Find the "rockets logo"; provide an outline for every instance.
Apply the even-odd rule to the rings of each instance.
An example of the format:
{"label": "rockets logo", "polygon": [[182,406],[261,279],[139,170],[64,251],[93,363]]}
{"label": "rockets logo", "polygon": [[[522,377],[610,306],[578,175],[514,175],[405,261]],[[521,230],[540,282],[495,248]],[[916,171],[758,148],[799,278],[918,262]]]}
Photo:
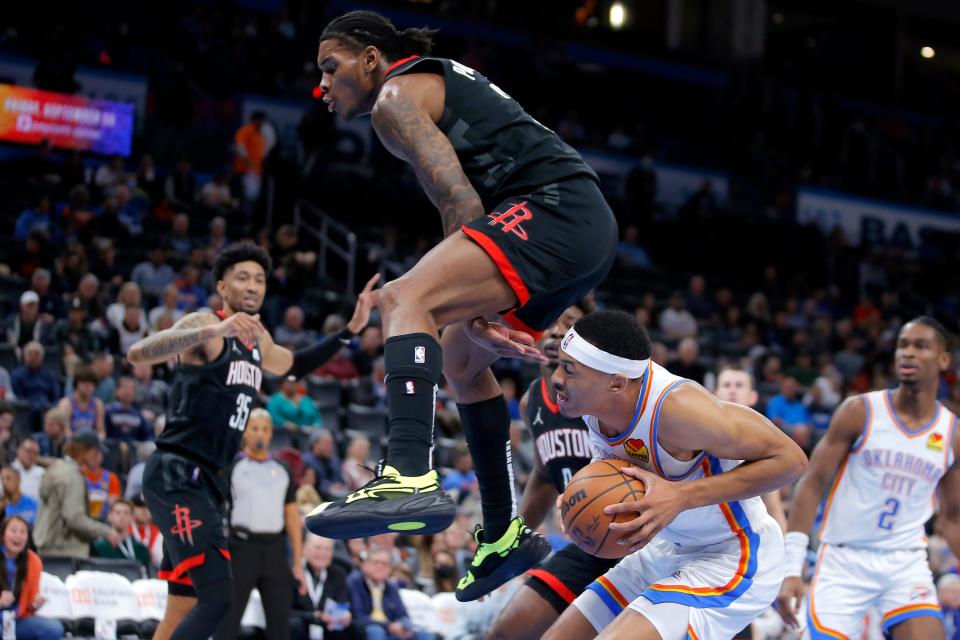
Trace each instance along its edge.
{"label": "rockets logo", "polygon": [[193,543],[192,532],[202,525],[202,521],[191,518],[189,507],[183,507],[177,504],[172,512],[175,518],[176,524],[170,531],[172,534],[177,535],[182,542],[188,542],[192,547]]}
{"label": "rockets logo", "polygon": [[644,463],[649,463],[649,451],[642,439],[631,438],[626,441],[623,446],[626,453],[629,457],[639,460]]}
{"label": "rockets logo", "polygon": [[933,451],[942,452],[944,449],[944,438],[942,434],[938,433],[932,433],[928,438],[926,444],[927,448]]}

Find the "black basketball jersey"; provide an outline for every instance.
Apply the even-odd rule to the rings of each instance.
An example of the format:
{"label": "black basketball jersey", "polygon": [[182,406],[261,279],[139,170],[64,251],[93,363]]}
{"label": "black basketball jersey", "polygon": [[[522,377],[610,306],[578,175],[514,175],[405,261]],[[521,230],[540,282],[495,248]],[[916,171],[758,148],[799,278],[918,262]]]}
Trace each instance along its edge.
{"label": "black basketball jersey", "polygon": [[249,348],[236,338],[226,338],[222,352],[216,360],[205,365],[197,366],[178,363],[172,385],[167,419],[164,429],[157,439],[158,447],[173,451],[197,461],[212,471],[216,472],[230,465],[238,452],[245,427],[262,382],[261,355],[257,344]]}
{"label": "black basketball jersey", "polygon": [[577,151],[532,117],[510,96],[478,72],[455,61],[443,58],[414,57],[391,68],[385,78],[410,73],[432,73],[444,75],[445,84],[445,100],[443,116],[437,125],[450,141],[468,178],[489,212],[505,198],[532,192],[563,179],[581,175],[600,182],[595,172],[583,160]]}
{"label": "black basketball jersey", "polygon": [[590,462],[592,455],[592,446],[587,427],[581,418],[568,418],[559,413],[552,390],[548,382],[542,378],[538,378],[531,383],[528,391],[527,416],[533,435],[536,452],[559,494],[563,492],[571,477]]}

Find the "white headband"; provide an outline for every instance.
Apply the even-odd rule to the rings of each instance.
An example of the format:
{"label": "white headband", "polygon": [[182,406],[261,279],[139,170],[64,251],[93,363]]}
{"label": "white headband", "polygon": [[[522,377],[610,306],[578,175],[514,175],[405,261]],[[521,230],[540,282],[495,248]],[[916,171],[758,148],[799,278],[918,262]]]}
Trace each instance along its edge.
{"label": "white headband", "polygon": [[631,379],[640,378],[647,370],[650,359],[638,360],[629,359],[611,354],[595,346],[584,339],[571,327],[566,334],[561,343],[561,349],[582,364],[599,371],[610,374],[622,374]]}

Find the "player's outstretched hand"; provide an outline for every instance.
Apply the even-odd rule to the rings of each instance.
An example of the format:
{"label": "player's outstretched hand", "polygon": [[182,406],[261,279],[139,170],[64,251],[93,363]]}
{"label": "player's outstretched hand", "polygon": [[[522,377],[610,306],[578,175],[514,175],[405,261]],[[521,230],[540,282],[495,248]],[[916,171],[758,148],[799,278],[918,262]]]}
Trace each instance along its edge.
{"label": "player's outstretched hand", "polygon": [[800,624],[797,616],[800,610],[801,604],[805,594],[806,587],[801,577],[797,576],[789,576],[784,579],[775,603],[776,608],[784,623],[790,627],[794,628],[798,628]]}
{"label": "player's outstretched hand", "polygon": [[261,323],[259,314],[254,315],[250,315],[246,313],[240,312],[232,315],[222,322],[216,325],[219,335],[226,338],[232,337],[236,337],[241,340],[244,344],[254,344],[257,340],[261,333],[267,332]]}
{"label": "player's outstretched hand", "polygon": [[368,280],[364,288],[358,296],[358,300],[355,307],[353,315],[347,325],[348,330],[356,336],[368,325],[372,309],[378,304],[379,298],[379,291],[374,289],[375,285],[380,281],[380,274],[378,273]]}
{"label": "player's outstretched hand", "polygon": [[503,358],[520,358],[542,363],[549,361],[536,347],[534,338],[529,334],[511,329],[505,325],[488,321],[480,316],[462,324],[469,338],[485,349]]}
{"label": "player's outstretched hand", "polygon": [[645,486],[645,495],[638,500],[606,506],[604,512],[611,515],[621,513],[639,513],[638,517],[628,522],[609,524],[609,531],[620,535],[619,544],[628,546],[631,553],[641,549],[653,539],[655,535],[672,522],[678,514],[686,508],[684,495],[677,483],[672,483],[632,465],[621,469],[622,473],[642,481]]}

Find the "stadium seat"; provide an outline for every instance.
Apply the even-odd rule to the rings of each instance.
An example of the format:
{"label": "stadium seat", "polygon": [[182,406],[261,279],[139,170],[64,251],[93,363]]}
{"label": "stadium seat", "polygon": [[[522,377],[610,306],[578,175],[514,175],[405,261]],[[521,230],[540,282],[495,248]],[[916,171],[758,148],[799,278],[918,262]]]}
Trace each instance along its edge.
{"label": "stadium seat", "polygon": [[341,409],[339,404],[325,404],[317,403],[317,410],[322,419],[322,426],[335,433],[339,432],[341,429],[340,419]]}
{"label": "stadium seat", "polygon": [[43,571],[64,580],[77,570],[77,559],[70,556],[44,556],[41,556]]}
{"label": "stadium seat", "polygon": [[386,435],[387,427],[387,413],[384,409],[373,408],[354,404],[350,404],[347,409],[346,429],[360,431],[366,433],[371,440],[378,439]]}
{"label": "stadium seat", "polygon": [[56,575],[45,571],[41,574],[40,587],[40,594],[44,599],[44,604],[36,611],[37,615],[58,620],[62,623],[66,632],[73,633],[74,628],[70,594],[63,580]]}
{"label": "stadium seat", "polygon": [[306,378],[308,394],[318,406],[334,405],[339,407],[341,403],[342,393],[342,389],[340,383],[335,380],[324,380],[312,376]]}
{"label": "stadium seat", "polygon": [[73,616],[79,635],[93,636],[98,620],[116,620],[116,635],[140,635],[140,628],[137,620],[139,613],[136,595],[129,580],[118,574],[81,570],[67,578],[65,583],[70,595]]}
{"label": "stadium seat", "polygon": [[8,373],[12,373],[15,368],[19,366],[14,345],[6,344],[0,344],[0,367],[6,369]]}
{"label": "stadium seat", "polygon": [[417,631],[424,631],[430,633],[441,633],[434,603],[431,597],[420,591],[413,589],[400,589],[399,591],[403,604],[407,611],[413,625]]}
{"label": "stadium seat", "polygon": [[283,447],[276,451],[274,455],[279,460],[286,464],[290,470],[293,479],[294,485],[298,485],[304,469],[304,463],[302,453],[297,449],[290,447]]}
{"label": "stadium seat", "polygon": [[13,431],[15,438],[19,439],[32,434],[37,423],[37,419],[36,413],[32,406],[29,402],[22,400],[14,400],[9,403],[13,408],[15,413],[14,418]]}
{"label": "stadium seat", "polygon": [[160,620],[162,620],[166,606],[168,587],[166,581],[155,579],[141,579],[133,582],[132,587],[137,599],[139,614],[137,620],[139,624],[142,637],[148,638],[152,637]]}
{"label": "stadium seat", "polygon": [[131,582],[142,579],[147,577],[145,568],[137,560],[121,559],[90,558],[78,560],[78,570],[83,571],[93,571],[107,573],[111,573],[122,576]]}

